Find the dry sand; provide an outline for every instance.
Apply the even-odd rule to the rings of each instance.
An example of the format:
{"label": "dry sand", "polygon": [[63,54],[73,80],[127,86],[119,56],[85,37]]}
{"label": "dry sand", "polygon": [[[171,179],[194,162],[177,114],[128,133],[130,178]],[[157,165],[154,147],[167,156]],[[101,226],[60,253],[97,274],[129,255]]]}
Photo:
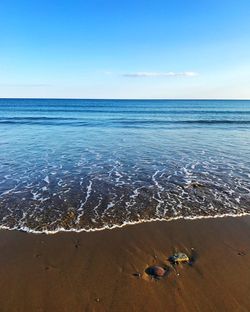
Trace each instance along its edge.
{"label": "dry sand", "polygon": [[[38,235],[12,231],[0,231],[0,311],[60,311],[77,311],[200,311],[250,311],[250,217],[224,218],[188,221],[154,222],[124,227],[124,228],[91,233],[60,233],[53,235]],[[166,277],[160,280],[151,279],[145,272],[146,267],[156,264],[169,265],[167,257],[176,250],[190,253],[193,247],[198,256],[193,266],[187,264],[177,265],[177,271],[170,267],[170,272]],[[141,273],[141,278],[133,275],[137,272]]]}

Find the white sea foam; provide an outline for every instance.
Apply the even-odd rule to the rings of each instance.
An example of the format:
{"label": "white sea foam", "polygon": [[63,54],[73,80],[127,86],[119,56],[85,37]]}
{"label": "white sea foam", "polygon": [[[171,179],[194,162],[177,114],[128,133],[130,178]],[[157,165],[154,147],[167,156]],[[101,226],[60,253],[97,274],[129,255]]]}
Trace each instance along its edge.
{"label": "white sea foam", "polygon": [[48,185],[50,183],[48,174],[44,179],[44,180]]}
{"label": "white sea foam", "polygon": [[110,225],[106,225],[102,227],[98,228],[84,229],[86,228],[76,229],[74,228],[70,229],[66,229],[62,227],[60,227],[54,230],[33,230],[26,226],[17,227],[17,226],[11,228],[7,226],[2,225],[0,226],[0,230],[21,231],[34,234],[46,234],[50,235],[55,234],[62,232],[73,232],[77,233],[84,232],[94,232],[106,230],[112,230],[118,228],[122,228],[126,226],[153,222],[168,222],[180,220],[188,220],[192,221],[204,219],[211,219],[231,217],[237,217],[250,216],[250,213],[246,213],[232,214],[228,213],[230,214],[220,214],[212,216],[192,216],[186,217],[180,216],[168,218],[169,219],[160,218],[142,219],[138,221],[128,221],[121,224],[115,224],[111,226]]}
{"label": "white sea foam", "polygon": [[87,193],[85,199],[81,204],[78,210],[82,210],[85,205],[87,202],[90,196],[92,189],[92,181],[89,181],[89,183],[87,187]]}
{"label": "white sea foam", "polygon": [[78,215],[76,223],[79,223],[80,222],[80,218],[82,217],[84,213],[84,209],[83,209],[87,202],[91,194],[92,190],[92,181],[90,180],[88,185],[87,188],[87,193],[84,201],[82,202],[81,203],[79,208],[78,209],[79,215]]}

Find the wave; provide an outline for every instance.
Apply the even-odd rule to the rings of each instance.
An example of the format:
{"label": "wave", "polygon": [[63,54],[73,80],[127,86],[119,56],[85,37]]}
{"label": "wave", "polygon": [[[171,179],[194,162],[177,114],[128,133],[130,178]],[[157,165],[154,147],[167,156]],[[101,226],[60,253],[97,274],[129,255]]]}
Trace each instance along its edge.
{"label": "wave", "polygon": [[15,107],[5,106],[1,105],[1,111],[8,112],[12,112],[14,108],[16,112],[23,113],[31,113],[35,114],[42,113],[49,113],[53,112],[60,113],[88,113],[99,114],[97,113],[106,114],[117,114],[138,115],[142,115],[149,114],[154,116],[157,115],[201,115],[199,114],[206,115],[219,115],[223,116],[228,115],[250,115],[250,110],[218,110],[188,109],[168,109],[166,106],[164,109],[154,108],[150,107],[150,109],[146,107],[133,107],[129,106],[125,107],[106,106],[108,105],[101,106],[99,105],[95,107],[86,105],[82,106],[69,106],[65,107],[55,106],[36,106],[31,108],[23,107]]}
{"label": "wave", "polygon": [[2,117],[1,116],[0,121],[30,121],[28,120],[32,121],[35,120],[33,121],[39,120],[37,121],[49,120],[53,121],[62,120],[76,120],[79,118],[69,117],[52,117],[42,116],[40,117],[29,116],[25,117]]}
{"label": "wave", "polygon": [[0,225],[0,230],[20,231],[29,233],[34,234],[44,234],[51,235],[63,232],[71,232],[75,233],[88,232],[95,232],[107,230],[112,230],[118,228],[122,228],[126,226],[153,222],[168,222],[180,220],[191,220],[212,219],[230,217],[237,217],[250,216],[250,213],[246,212],[243,213],[235,214],[230,213],[213,215],[203,215],[186,217],[182,216],[166,218],[157,218],[145,219],[141,219],[137,221],[132,221],[124,222],[121,224],[106,225],[102,227],[98,228],[92,228],[88,229],[84,228],[78,229],[73,228],[71,229],[66,229],[62,227],[58,228],[54,230],[43,230],[39,231],[37,230],[33,230],[29,228],[24,226],[20,227],[15,226],[11,227]]}
{"label": "wave", "polygon": [[122,118],[119,119],[115,118],[105,118],[102,120],[84,118],[68,117],[17,117],[5,118],[1,117],[0,120],[0,124],[35,125],[53,125],[58,126],[58,125],[81,126],[88,126],[92,127],[99,126],[106,126],[110,127],[123,126],[130,126],[134,127],[151,125],[150,126],[187,125],[250,125],[250,120],[246,120],[218,119],[205,119],[183,120],[168,120],[160,119],[162,120],[142,119],[129,119],[125,120]]}
{"label": "wave", "polygon": [[246,125],[250,124],[250,120],[223,120],[209,119],[205,120],[199,119],[201,120],[178,120],[180,121],[172,120],[126,120],[113,121],[114,123],[127,124],[152,124],[248,124]]}

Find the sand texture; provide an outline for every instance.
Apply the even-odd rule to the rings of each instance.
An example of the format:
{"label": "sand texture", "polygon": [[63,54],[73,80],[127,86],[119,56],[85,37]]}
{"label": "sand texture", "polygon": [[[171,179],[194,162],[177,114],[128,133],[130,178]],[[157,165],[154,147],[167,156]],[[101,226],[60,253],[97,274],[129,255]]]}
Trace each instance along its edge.
{"label": "sand texture", "polygon": [[[123,228],[90,233],[59,233],[54,235],[36,234],[1,230],[0,235],[0,311],[51,311],[55,312],[72,311],[155,311],[250,311],[250,217],[228,218],[224,218],[187,221],[183,220],[167,222],[154,222],[128,226]],[[172,267],[166,258],[176,251],[181,251],[193,256],[194,261],[193,265],[183,264]],[[147,275],[145,271],[150,265],[161,265],[169,271],[164,278],[157,280]]]}

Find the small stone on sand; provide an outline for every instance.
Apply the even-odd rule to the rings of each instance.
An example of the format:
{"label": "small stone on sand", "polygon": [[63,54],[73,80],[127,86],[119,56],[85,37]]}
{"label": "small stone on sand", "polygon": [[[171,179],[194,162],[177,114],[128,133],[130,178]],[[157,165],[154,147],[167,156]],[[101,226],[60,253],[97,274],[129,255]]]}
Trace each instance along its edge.
{"label": "small stone on sand", "polygon": [[141,273],[137,272],[136,272],[132,274],[134,275],[133,276],[140,278],[141,277]]}
{"label": "small stone on sand", "polygon": [[149,267],[146,271],[147,273],[153,277],[160,278],[158,277],[163,277],[165,275],[166,271],[163,267],[159,266],[153,266]]}

